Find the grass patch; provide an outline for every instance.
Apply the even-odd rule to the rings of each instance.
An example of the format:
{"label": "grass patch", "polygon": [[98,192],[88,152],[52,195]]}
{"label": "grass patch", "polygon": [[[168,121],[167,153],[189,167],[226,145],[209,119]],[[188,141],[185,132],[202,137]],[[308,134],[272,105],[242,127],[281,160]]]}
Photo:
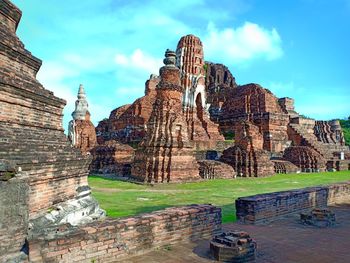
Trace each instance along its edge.
{"label": "grass patch", "polygon": [[294,189],[302,188],[312,186],[323,185],[350,180],[350,171],[342,171],[340,172],[327,172],[307,174],[281,174],[266,178],[251,178],[221,179],[189,183],[175,184],[141,185],[125,182],[112,180],[94,176],[89,176],[89,183],[92,189],[92,194],[99,202],[102,208],[106,210],[108,216],[115,217],[124,217],[157,210],[172,206],[177,206],[193,204],[212,204],[222,207],[223,222],[232,222],[236,220],[235,213],[234,200],[240,197],[264,193]]}

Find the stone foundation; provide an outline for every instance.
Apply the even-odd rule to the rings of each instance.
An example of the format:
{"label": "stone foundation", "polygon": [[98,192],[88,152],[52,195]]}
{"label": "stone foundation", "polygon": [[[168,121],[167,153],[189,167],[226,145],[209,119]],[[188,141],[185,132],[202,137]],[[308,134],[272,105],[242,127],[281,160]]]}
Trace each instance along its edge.
{"label": "stone foundation", "polygon": [[222,162],[211,160],[203,160],[198,162],[199,166],[199,175],[204,179],[232,179],[236,177],[236,173],[233,168],[229,165]]}
{"label": "stone foundation", "polygon": [[44,235],[46,236],[34,236],[29,239],[29,256],[30,262],[113,262],[120,259],[125,259],[133,255],[142,254],[157,247],[177,243],[183,241],[194,241],[203,238],[210,238],[221,231],[221,209],[211,205],[192,205],[183,207],[171,208],[160,211],[129,218],[121,219],[107,219],[103,221],[93,223],[77,228],[68,228],[64,226],[57,229],[55,233]]}
{"label": "stone foundation", "polygon": [[346,160],[333,160],[327,161],[326,168],[327,166],[327,171],[343,171],[350,170],[350,159]]}
{"label": "stone foundation", "polygon": [[272,160],[272,161],[274,164],[274,169],[275,173],[279,174],[280,173],[284,174],[291,173],[296,173],[300,172],[300,169],[295,165],[288,161],[284,160]]}
{"label": "stone foundation", "polygon": [[257,245],[255,241],[250,237],[248,233],[241,231],[232,231],[234,232],[223,233],[215,237],[210,243],[210,251],[214,258],[218,261],[225,262],[240,263],[251,262],[255,262]]}
{"label": "stone foundation", "polygon": [[326,162],[322,155],[312,148],[308,146],[291,146],[286,149],[283,156],[284,158],[285,159],[292,163],[296,166],[303,172],[314,172],[325,171],[326,167]]}
{"label": "stone foundation", "polygon": [[111,140],[95,147],[91,151],[91,155],[93,156],[93,160],[90,165],[90,174],[114,174],[118,176],[130,176],[131,172],[131,165],[134,159],[135,150],[129,145],[120,143],[114,140]]}
{"label": "stone foundation", "polygon": [[240,198],[236,200],[236,214],[239,221],[250,224],[256,224],[269,222],[286,215],[317,207],[325,207],[331,204],[350,200],[350,181],[348,182],[335,184],[327,186],[306,188],[302,189],[280,192],[276,192],[268,194],[264,194]]}
{"label": "stone foundation", "polygon": [[0,262],[12,262],[17,259],[20,260],[21,256],[27,257],[22,253],[20,251],[25,244],[28,222],[28,201],[29,189],[25,175],[21,177],[15,177],[7,181],[0,181],[0,254]]}
{"label": "stone foundation", "polygon": [[336,218],[334,213],[331,211],[327,209],[313,209],[311,212],[307,213],[301,213],[300,215],[300,219],[302,223],[306,225],[310,225],[318,227],[327,227],[334,226],[336,222]]}

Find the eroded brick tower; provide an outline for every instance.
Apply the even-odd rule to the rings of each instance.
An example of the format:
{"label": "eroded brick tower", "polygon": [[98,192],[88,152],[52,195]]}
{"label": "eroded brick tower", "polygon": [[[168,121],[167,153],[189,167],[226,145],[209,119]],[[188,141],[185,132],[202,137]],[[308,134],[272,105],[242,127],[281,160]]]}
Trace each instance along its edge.
{"label": "eroded brick tower", "polygon": [[182,112],[182,89],[180,81],[180,71],[175,65],[175,52],[167,50],[165,54],[166,58],[164,60],[165,65],[160,70],[160,81],[156,88],[157,94],[150,120],[147,125],[147,134],[136,152],[134,164],[132,168],[132,175],[139,180],[151,183],[197,180],[200,179],[198,165],[193,154],[193,146],[189,138],[187,124],[185,116]]}
{"label": "eroded brick tower", "polygon": [[205,82],[205,74],[203,48],[201,40],[197,37],[193,35],[188,35],[181,38],[177,46],[176,55],[176,66],[180,69],[181,77],[181,85],[183,89],[183,95],[182,100],[183,110],[185,114],[189,129],[189,133],[192,140],[197,141],[204,141],[209,140],[219,141],[224,139],[220,134],[217,125],[210,120],[208,111],[209,105],[207,105]]}

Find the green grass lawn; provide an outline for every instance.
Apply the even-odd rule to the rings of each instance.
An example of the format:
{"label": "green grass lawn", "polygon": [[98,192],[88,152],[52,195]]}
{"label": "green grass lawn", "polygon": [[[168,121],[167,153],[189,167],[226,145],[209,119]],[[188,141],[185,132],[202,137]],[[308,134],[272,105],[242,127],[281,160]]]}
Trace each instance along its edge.
{"label": "green grass lawn", "polygon": [[102,208],[106,210],[108,216],[115,217],[123,217],[157,210],[172,206],[186,205],[191,204],[211,204],[219,206],[223,209],[223,222],[231,222],[235,220],[235,213],[234,200],[239,197],[271,192],[328,184],[350,180],[350,171],[343,171],[339,172],[331,172],[307,174],[281,174],[266,178],[251,178],[221,179],[189,183],[175,184],[141,185],[131,183],[112,180],[94,176],[89,176],[89,183],[92,188],[93,195],[99,202]]}

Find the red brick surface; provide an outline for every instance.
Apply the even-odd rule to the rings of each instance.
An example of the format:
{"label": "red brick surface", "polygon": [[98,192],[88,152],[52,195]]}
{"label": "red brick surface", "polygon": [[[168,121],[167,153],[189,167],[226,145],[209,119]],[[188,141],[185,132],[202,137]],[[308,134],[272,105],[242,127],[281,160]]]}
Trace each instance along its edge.
{"label": "red brick surface", "polygon": [[170,208],[149,214],[122,219],[107,219],[103,221],[91,223],[69,232],[58,233],[53,237],[39,237],[29,240],[30,258],[30,262],[114,262],[117,260],[126,260],[129,256],[137,254],[142,254],[157,247],[185,241],[193,241],[204,238],[210,238],[214,233],[218,233],[221,229],[221,209],[210,205],[194,205],[184,207]]}

